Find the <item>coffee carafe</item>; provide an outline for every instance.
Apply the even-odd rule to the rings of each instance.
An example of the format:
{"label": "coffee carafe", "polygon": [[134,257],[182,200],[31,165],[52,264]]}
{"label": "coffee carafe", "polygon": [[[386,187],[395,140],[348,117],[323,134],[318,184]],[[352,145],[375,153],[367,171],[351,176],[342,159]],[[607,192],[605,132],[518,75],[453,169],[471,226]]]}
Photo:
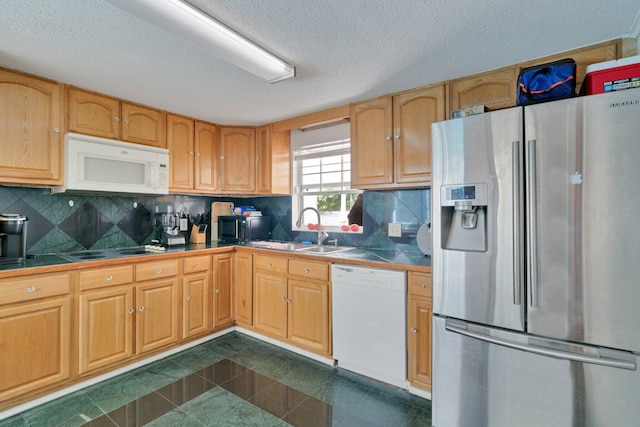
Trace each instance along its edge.
{"label": "coffee carafe", "polygon": [[24,216],[20,214],[10,214],[4,213],[0,215],[0,264],[15,263],[22,263],[26,258],[27,224],[29,220]]}

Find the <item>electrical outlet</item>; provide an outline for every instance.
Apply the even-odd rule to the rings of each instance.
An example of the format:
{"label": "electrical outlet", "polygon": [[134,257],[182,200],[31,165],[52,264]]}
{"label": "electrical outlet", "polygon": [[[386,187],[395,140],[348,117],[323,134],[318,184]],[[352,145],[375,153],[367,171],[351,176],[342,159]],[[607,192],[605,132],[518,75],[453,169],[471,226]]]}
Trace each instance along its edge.
{"label": "electrical outlet", "polygon": [[400,237],[402,236],[401,225],[400,223],[389,223],[388,228],[388,236],[391,237]]}

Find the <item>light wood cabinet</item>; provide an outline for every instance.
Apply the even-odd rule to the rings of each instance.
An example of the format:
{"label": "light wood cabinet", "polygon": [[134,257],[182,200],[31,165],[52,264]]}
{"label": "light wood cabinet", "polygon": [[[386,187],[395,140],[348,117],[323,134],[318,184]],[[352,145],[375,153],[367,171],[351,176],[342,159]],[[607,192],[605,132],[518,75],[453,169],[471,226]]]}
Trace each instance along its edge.
{"label": "light wood cabinet", "polygon": [[70,131],[113,139],[120,139],[124,141],[164,148],[166,147],[165,136],[164,113],[159,110],[127,102],[115,98],[71,87],[68,90],[68,126]]}
{"label": "light wood cabinet", "polygon": [[330,307],[329,263],[260,255],[255,255],[254,289],[254,326],[268,335],[285,340],[295,345],[318,353],[331,354]]}
{"label": "light wood cabinet", "polygon": [[232,323],[234,319],[233,312],[233,303],[232,284],[234,268],[234,258],[233,253],[228,253],[213,256],[213,270],[214,274],[213,287],[213,327],[216,327]]}
{"label": "light wood cabinet", "polygon": [[257,128],[256,134],[256,151],[257,155],[256,180],[256,189],[258,193],[270,194],[272,189],[272,159],[271,155],[272,149],[272,143],[271,126],[269,125],[268,125]]}
{"label": "light wood cabinet", "polygon": [[234,254],[234,277],[233,275],[235,320],[237,324],[253,325],[253,255],[249,253],[238,252]]}
{"label": "light wood cabinet", "polygon": [[21,278],[0,280],[0,286],[3,291],[0,295],[0,402],[33,392],[51,385],[69,380],[71,373],[71,319],[70,276],[66,273],[27,276]]}
{"label": "light wood cabinet", "polygon": [[177,278],[173,277],[136,284],[136,330],[136,353],[140,354],[152,350],[170,345],[178,342],[178,289]]}
{"label": "light wood cabinet", "polygon": [[408,321],[408,374],[411,385],[431,392],[432,332],[432,287],[431,274],[419,272],[409,272],[409,290]]}
{"label": "light wood cabinet", "polygon": [[63,182],[62,163],[64,126],[63,113],[63,90],[61,84],[2,69],[0,69],[0,139],[3,151],[0,157],[0,182],[33,185],[58,185]]}
{"label": "light wood cabinet", "polygon": [[613,40],[607,42],[546,57],[528,61],[515,65],[457,79],[450,82],[449,87],[450,108],[447,118],[451,118],[451,112],[467,106],[476,105],[484,105],[493,110],[515,106],[517,93],[517,78],[521,69],[530,66],[553,61],[569,57],[574,59],[577,65],[576,80],[577,92],[579,90],[586,74],[586,67],[590,64],[623,58],[622,40]]}
{"label": "light wood cabinet", "polygon": [[445,94],[444,85],[436,85],[351,105],[351,185],[356,188],[371,189],[399,188],[428,186],[431,182],[431,123],[445,119]]}
{"label": "light wood cabinet", "polygon": [[182,297],[182,338],[188,338],[206,333],[210,330],[211,312],[211,257],[207,255],[205,256],[190,257],[183,260]]}
{"label": "light wood cabinet", "polygon": [[221,127],[220,130],[219,152],[220,156],[220,190],[225,193],[252,194],[256,193],[256,168],[257,164],[256,147],[256,132],[255,128],[240,127]]}
{"label": "light wood cabinet", "polygon": [[218,163],[218,137],[217,126],[207,123],[193,120],[189,118],[175,115],[167,114],[167,145],[170,157],[170,191],[185,193],[214,193],[219,190]]}

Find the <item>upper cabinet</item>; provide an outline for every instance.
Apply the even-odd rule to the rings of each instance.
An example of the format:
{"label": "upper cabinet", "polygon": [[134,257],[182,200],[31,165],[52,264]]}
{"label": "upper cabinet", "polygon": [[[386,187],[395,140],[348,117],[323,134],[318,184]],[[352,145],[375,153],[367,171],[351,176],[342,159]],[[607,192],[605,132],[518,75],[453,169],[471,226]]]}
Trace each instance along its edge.
{"label": "upper cabinet", "polygon": [[170,156],[169,167],[170,165],[169,184],[170,191],[189,190],[194,190],[194,120],[189,118],[170,114],[167,114],[167,146]]}
{"label": "upper cabinet", "polygon": [[484,105],[493,110],[511,107],[516,105],[517,79],[521,69],[529,66],[553,61],[569,57],[574,59],[577,65],[576,80],[576,87],[578,92],[586,74],[586,67],[591,64],[622,58],[624,53],[635,54],[631,52],[623,52],[623,40],[619,39],[555,55],[525,62],[520,64],[453,80],[449,84],[450,107],[447,118],[451,118],[451,112],[467,106],[476,105]]}
{"label": "upper cabinet", "polygon": [[371,189],[422,187],[430,185],[431,181],[431,123],[445,119],[445,85],[436,85],[351,105],[351,156],[352,166],[351,185],[356,188]]}
{"label": "upper cabinet", "polygon": [[113,98],[75,88],[68,88],[68,125],[70,131],[113,139],[119,139],[130,142],[164,148],[166,148],[164,122],[164,115],[162,111],[126,102]]}
{"label": "upper cabinet", "polygon": [[220,127],[219,153],[220,157],[220,191],[227,193],[247,193],[251,194],[256,193],[256,171],[257,167],[256,144],[256,132],[255,128],[249,127]]}
{"label": "upper cabinet", "polygon": [[58,185],[62,183],[62,158],[64,125],[63,114],[63,88],[61,84],[5,70],[0,69],[0,138],[3,150],[0,160],[0,182],[33,185]]}
{"label": "upper cabinet", "polygon": [[271,124],[256,128],[256,150],[257,156],[256,179],[256,189],[258,194],[290,194],[290,179],[291,175],[290,156],[290,131],[282,131],[274,132]]}

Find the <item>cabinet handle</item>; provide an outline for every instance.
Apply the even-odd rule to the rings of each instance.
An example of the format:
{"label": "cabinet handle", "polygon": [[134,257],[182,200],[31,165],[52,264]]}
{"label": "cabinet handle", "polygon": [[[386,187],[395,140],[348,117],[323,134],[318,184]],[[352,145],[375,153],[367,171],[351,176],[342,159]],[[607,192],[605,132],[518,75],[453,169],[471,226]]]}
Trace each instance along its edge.
{"label": "cabinet handle", "polygon": [[188,153],[191,157],[192,155],[193,157],[194,153],[193,151],[189,151]]}
{"label": "cabinet handle", "polygon": [[289,304],[293,301],[291,299],[287,299],[287,303]]}
{"label": "cabinet handle", "polygon": [[268,268],[271,268],[272,267],[272,263],[270,261],[267,265]]}
{"label": "cabinet handle", "polygon": [[107,275],[106,278],[107,281],[110,281],[114,278],[110,275]]}
{"label": "cabinet handle", "polygon": [[220,159],[223,160],[224,160],[224,156],[220,156]]}
{"label": "cabinet handle", "polygon": [[200,262],[196,262],[195,266],[198,267],[200,267],[201,263],[200,265]]}
{"label": "cabinet handle", "polygon": [[128,311],[129,314],[133,314],[135,310],[133,308],[129,308]]}
{"label": "cabinet handle", "polygon": [[140,306],[139,309],[140,312],[144,311],[144,306]]}
{"label": "cabinet handle", "polygon": [[191,300],[191,296],[189,295],[187,295],[186,298],[187,301]]}
{"label": "cabinet handle", "polygon": [[391,136],[387,136],[386,139],[387,141],[391,141],[392,137],[391,139]]}
{"label": "cabinet handle", "polygon": [[215,293],[218,294],[220,293],[220,289],[215,289]]}
{"label": "cabinet handle", "polygon": [[304,271],[304,273],[308,274],[309,273],[309,269],[307,268],[305,268]]}
{"label": "cabinet handle", "polygon": [[162,270],[163,269],[159,268],[156,270],[156,274],[157,272],[158,274],[162,272]]}
{"label": "cabinet handle", "polygon": [[35,291],[36,289],[35,287],[31,286],[30,285],[27,289],[27,292],[31,293]]}
{"label": "cabinet handle", "polygon": [[119,122],[120,120],[121,119],[117,116],[115,116],[114,119],[114,121]]}
{"label": "cabinet handle", "polygon": [[124,119],[124,123],[129,124],[129,120],[128,119]]}
{"label": "cabinet handle", "polygon": [[281,301],[284,301],[282,302],[286,301],[286,297],[284,296],[283,296],[281,297]]}
{"label": "cabinet handle", "polygon": [[422,288],[427,288],[427,284],[425,283],[423,283],[422,286]]}
{"label": "cabinet handle", "polygon": [[398,134],[396,134],[395,137],[396,140],[399,140],[400,139],[400,135]]}
{"label": "cabinet handle", "polygon": [[412,328],[409,330],[413,333],[417,333],[417,329],[416,328]]}
{"label": "cabinet handle", "polygon": [[200,156],[200,152],[195,152],[196,157],[197,156]]}
{"label": "cabinet handle", "polygon": [[60,128],[57,127],[53,129],[55,133],[60,133]]}

